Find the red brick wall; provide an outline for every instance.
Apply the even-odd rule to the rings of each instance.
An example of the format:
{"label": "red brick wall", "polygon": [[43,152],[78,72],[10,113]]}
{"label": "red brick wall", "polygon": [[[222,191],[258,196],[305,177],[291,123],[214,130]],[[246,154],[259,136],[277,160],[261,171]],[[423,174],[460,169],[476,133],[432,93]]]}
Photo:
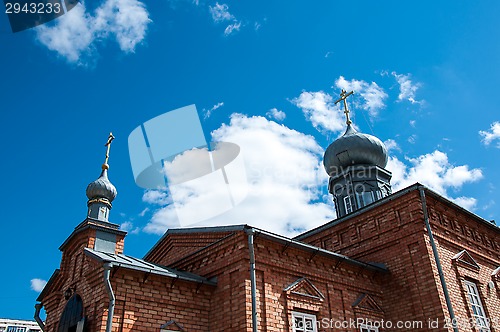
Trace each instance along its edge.
{"label": "red brick wall", "polygon": [[[142,331],[146,332],[159,331],[159,327],[172,319],[189,331],[208,331],[210,300],[214,287],[206,285],[199,287],[196,283],[155,275],[151,275],[145,279],[146,275],[140,272],[123,269],[118,271],[112,279],[112,285],[116,298],[116,304],[113,322],[113,331],[119,332],[136,331]],[[107,320],[107,312],[102,318]]]}
{"label": "red brick wall", "polygon": [[[451,206],[445,202],[429,196],[427,202],[430,219],[441,262],[456,318],[459,323],[459,331],[474,331],[468,324],[471,316],[471,310],[469,301],[466,295],[465,280],[473,281],[477,286],[482,302],[487,314],[488,318],[496,322],[494,330],[500,330],[500,290],[500,285],[495,282],[492,273],[500,264],[500,233],[497,227],[485,223],[472,215]],[[452,260],[455,255],[465,249],[479,265],[479,270]],[[494,288],[490,289],[487,284],[494,280]]]}
{"label": "red brick wall", "polygon": [[[438,319],[442,330],[445,321],[449,322],[450,318],[428,234],[425,225],[419,191],[415,190],[355,217],[343,221],[319,233],[303,240],[366,262],[371,261],[385,263],[391,273],[386,279],[383,291],[383,303],[387,318],[394,321],[417,320],[425,322],[429,319]],[[471,317],[469,305],[464,292],[464,280],[476,281],[490,319],[499,320],[500,293],[498,284],[494,290],[488,290],[487,283],[492,280],[491,272],[500,265],[500,233],[499,229],[456,207],[445,200],[437,198],[427,191],[427,202],[430,219],[441,262],[456,318],[464,322]],[[465,248],[480,265],[480,270],[476,273],[453,264],[452,257]],[[459,331],[473,331],[462,326]]]}
{"label": "red brick wall", "polygon": [[86,247],[93,247],[95,235],[95,230],[87,229],[73,237],[64,249],[59,274],[54,282],[50,287],[50,291],[43,300],[43,304],[47,315],[46,324],[46,331],[50,332],[57,331],[59,320],[67,302],[63,295],[67,289],[73,288],[77,294],[82,297],[84,308],[84,314],[89,318],[90,322],[94,327],[88,332],[100,331],[103,309],[104,311],[103,303],[107,298],[103,285],[103,271],[101,267],[84,255],[83,249]]}
{"label": "red brick wall", "polygon": [[[311,258],[312,253],[294,248],[285,249],[283,245],[257,236],[255,242],[257,291],[257,306],[259,331],[288,331],[291,323],[291,311],[296,310],[315,314],[318,319],[344,321],[362,316],[383,318],[383,312],[355,311],[352,305],[361,294],[367,293],[380,303],[382,294],[380,285],[382,278],[372,271],[367,272],[359,267],[344,263],[338,265],[336,260],[319,256]],[[251,294],[247,235],[242,231],[235,235],[209,247],[178,262],[174,267],[193,272],[208,277],[217,276],[218,284],[211,301],[210,326],[212,331],[251,331]],[[285,294],[284,288],[301,277],[307,277],[321,292],[326,298],[319,302],[306,297]],[[200,234],[191,234],[193,241]]]}
{"label": "red brick wall", "polygon": [[444,301],[437,294],[442,293],[441,288],[434,277],[435,271],[432,264],[433,256],[429,250],[423,215],[422,206],[418,191],[414,191],[359,215],[336,224],[318,234],[313,235],[303,240],[363,261],[384,263],[391,273],[384,278],[382,291],[383,295],[382,303],[387,319],[394,323],[412,321],[422,322],[425,326],[429,318],[443,320],[446,314],[443,307]]}

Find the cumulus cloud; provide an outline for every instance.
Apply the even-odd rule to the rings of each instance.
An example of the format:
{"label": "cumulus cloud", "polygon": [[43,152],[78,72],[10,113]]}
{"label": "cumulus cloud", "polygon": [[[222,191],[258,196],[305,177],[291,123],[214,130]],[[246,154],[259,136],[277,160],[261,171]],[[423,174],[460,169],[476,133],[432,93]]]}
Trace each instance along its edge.
{"label": "cumulus cloud", "polygon": [[496,147],[500,149],[500,122],[496,121],[496,122],[492,123],[489,131],[480,131],[479,133],[482,137],[482,142],[487,146],[491,144],[492,142],[496,141],[497,143]]}
{"label": "cumulus cloud", "polygon": [[204,117],[205,119],[210,117],[213,111],[214,111],[223,106],[224,106],[224,102],[220,102],[216,104],[211,108],[207,110],[205,109],[203,109]]}
{"label": "cumulus cloud", "polygon": [[421,183],[432,189],[438,193],[452,200],[467,209],[473,209],[477,202],[475,198],[469,197],[452,197],[450,190],[457,192],[464,184],[475,182],[483,178],[482,170],[476,168],[470,169],[468,165],[455,166],[449,162],[447,154],[437,150],[434,152],[422,155],[416,158],[406,158],[406,163],[395,157],[390,157],[386,168],[392,172],[393,176],[391,182],[394,191],[401,189],[417,182]]}
{"label": "cumulus cloud", "polygon": [[329,94],[322,91],[314,92],[310,92],[304,91],[297,97],[291,100],[292,103],[301,108],[307,120],[311,122],[316,129],[321,132],[338,132],[345,129],[345,121],[343,114],[338,105],[334,105],[333,97]]}
{"label": "cumulus cloud", "polygon": [[355,96],[357,95],[361,96],[362,101],[360,103],[358,99],[354,98],[354,102],[355,106],[360,107],[365,110],[369,112],[370,116],[374,117],[378,115],[379,111],[386,106],[384,101],[388,96],[384,89],[379,86],[374,82],[369,83],[365,81],[361,80],[351,79],[353,80],[347,80],[341,75],[335,82],[335,86],[339,88],[344,89],[347,91],[355,91]]}
{"label": "cumulus cloud", "polygon": [[31,288],[32,290],[37,292],[41,292],[47,283],[47,281],[42,279],[34,278],[35,279],[31,279],[30,284],[31,284]]}
{"label": "cumulus cloud", "polygon": [[420,83],[413,83],[411,79],[411,74],[399,74],[393,71],[391,74],[395,77],[396,80],[399,85],[400,92],[398,96],[398,101],[406,100],[412,103],[412,104],[417,103],[421,103],[415,99],[417,90],[420,86]]}
{"label": "cumulus cloud", "polygon": [[165,205],[171,202],[166,192],[164,192],[160,190],[146,190],[144,193],[142,198],[143,202],[150,204],[157,205]]}
{"label": "cumulus cloud", "polygon": [[76,5],[71,11],[57,19],[53,25],[44,24],[35,28],[38,41],[50,50],[54,51],[71,63],[85,64],[84,57],[95,53],[98,42],[114,37],[122,52],[133,53],[137,45],[144,40],[148,26],[151,22],[146,6],[140,0],[106,0],[97,7],[93,15],[88,12],[83,2]]}
{"label": "cumulus cloud", "polygon": [[234,15],[229,12],[229,8],[227,4],[219,4],[218,2],[213,6],[209,6],[209,11],[211,15],[214,22],[216,23],[229,22],[233,22],[226,26],[224,31],[224,35],[227,36],[235,32],[240,30],[241,26],[241,21],[238,21]]}
{"label": "cumulus cloud", "polygon": [[[277,233],[290,236],[325,223],[334,217],[333,205],[322,201],[322,191],[327,183],[327,177],[321,164],[322,150],[314,138],[262,117],[249,117],[239,114],[233,114],[229,124],[224,124],[212,133],[213,140],[237,143],[241,148],[247,175],[248,194],[245,200],[231,210],[212,219],[204,221],[202,225],[220,225],[248,223]],[[168,227],[179,227],[173,203],[157,209],[144,231],[155,233],[163,233]],[[182,196],[183,202],[175,202],[181,204],[188,204],[198,196],[194,191]],[[148,191],[148,201],[157,202],[163,198],[157,191]]]}
{"label": "cumulus cloud", "polygon": [[271,108],[266,114],[268,117],[274,119],[278,121],[283,121],[286,117],[286,113],[276,108]]}

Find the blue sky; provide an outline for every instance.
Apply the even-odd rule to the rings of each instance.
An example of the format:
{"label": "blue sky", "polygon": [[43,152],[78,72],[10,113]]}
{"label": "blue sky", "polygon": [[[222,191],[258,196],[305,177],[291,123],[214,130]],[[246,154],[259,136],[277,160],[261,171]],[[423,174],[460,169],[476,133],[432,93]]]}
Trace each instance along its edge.
{"label": "blue sky", "polygon": [[[365,133],[374,134],[389,146],[394,190],[419,181],[488,220],[498,218],[500,123],[497,88],[500,84],[499,1],[463,2],[339,1],[291,2],[263,1],[241,2],[232,1],[102,0],[84,3],[50,24],[12,35],[5,13],[0,15],[1,120],[2,164],[1,218],[3,227],[0,243],[3,265],[0,287],[0,317],[31,319],[38,290],[60,264],[59,246],[86,215],[85,186],[99,176],[107,135],[111,130],[116,137],[111,150],[109,177],[119,191],[109,219],[129,231],[125,244],[125,253],[141,258],[168,227],[176,226],[174,206],[165,191],[140,189],[134,182],[127,145],[128,135],[140,124],[170,110],[196,103],[205,132],[215,140],[239,144],[244,163],[248,193],[242,204],[205,224],[247,223],[289,236],[318,225],[335,216],[320,159],[326,146],[343,132],[343,114],[333,103],[342,88],[356,90],[350,104],[356,126]],[[187,195],[181,204],[194,204]]]}

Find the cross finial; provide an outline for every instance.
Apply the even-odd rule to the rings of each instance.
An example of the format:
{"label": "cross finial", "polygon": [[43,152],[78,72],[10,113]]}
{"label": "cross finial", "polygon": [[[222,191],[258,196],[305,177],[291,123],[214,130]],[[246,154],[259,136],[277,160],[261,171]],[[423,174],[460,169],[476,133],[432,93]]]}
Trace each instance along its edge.
{"label": "cross finial", "polygon": [[109,165],[108,164],[110,148],[112,142],[115,138],[112,133],[111,131],[108,137],[108,139],[105,145],[107,147],[105,159],[103,166],[102,164],[102,169],[105,170],[109,169]]}
{"label": "cross finial", "polygon": [[350,119],[349,114],[350,112],[347,105],[346,98],[354,93],[353,91],[347,93],[347,91],[343,89],[341,91],[340,97],[336,102],[335,100],[335,104],[340,103],[338,102],[343,101],[344,105],[344,112],[346,115],[346,124],[349,125],[353,122]]}

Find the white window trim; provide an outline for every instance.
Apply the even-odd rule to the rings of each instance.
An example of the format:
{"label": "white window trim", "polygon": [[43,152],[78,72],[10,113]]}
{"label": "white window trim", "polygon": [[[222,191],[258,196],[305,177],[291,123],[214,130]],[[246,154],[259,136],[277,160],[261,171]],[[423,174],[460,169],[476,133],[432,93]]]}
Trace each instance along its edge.
{"label": "white window trim", "polygon": [[[317,332],[317,327],[316,316],[314,315],[301,312],[297,312],[293,311],[292,314],[292,331],[295,332],[303,332],[301,331],[310,332]],[[295,318],[302,318],[303,323],[305,319],[310,319],[312,322],[312,330],[297,329],[297,328],[295,324]]]}
{"label": "white window trim", "polygon": [[353,208],[353,204],[352,200],[350,196],[345,196],[344,199],[344,205],[346,213],[347,214],[352,213],[354,209]]}
{"label": "white window trim", "polygon": [[361,332],[379,332],[379,328],[377,327],[372,326],[364,324],[360,324],[359,327]]}
{"label": "white window trim", "polygon": [[[489,325],[489,321],[486,315],[476,283],[465,280],[466,289],[466,293],[469,304],[471,311],[472,318],[476,321],[476,327],[479,332],[490,332]],[[479,311],[479,312],[483,314],[475,314]],[[480,310],[474,310],[475,307]],[[472,292],[469,291],[472,290]]]}

